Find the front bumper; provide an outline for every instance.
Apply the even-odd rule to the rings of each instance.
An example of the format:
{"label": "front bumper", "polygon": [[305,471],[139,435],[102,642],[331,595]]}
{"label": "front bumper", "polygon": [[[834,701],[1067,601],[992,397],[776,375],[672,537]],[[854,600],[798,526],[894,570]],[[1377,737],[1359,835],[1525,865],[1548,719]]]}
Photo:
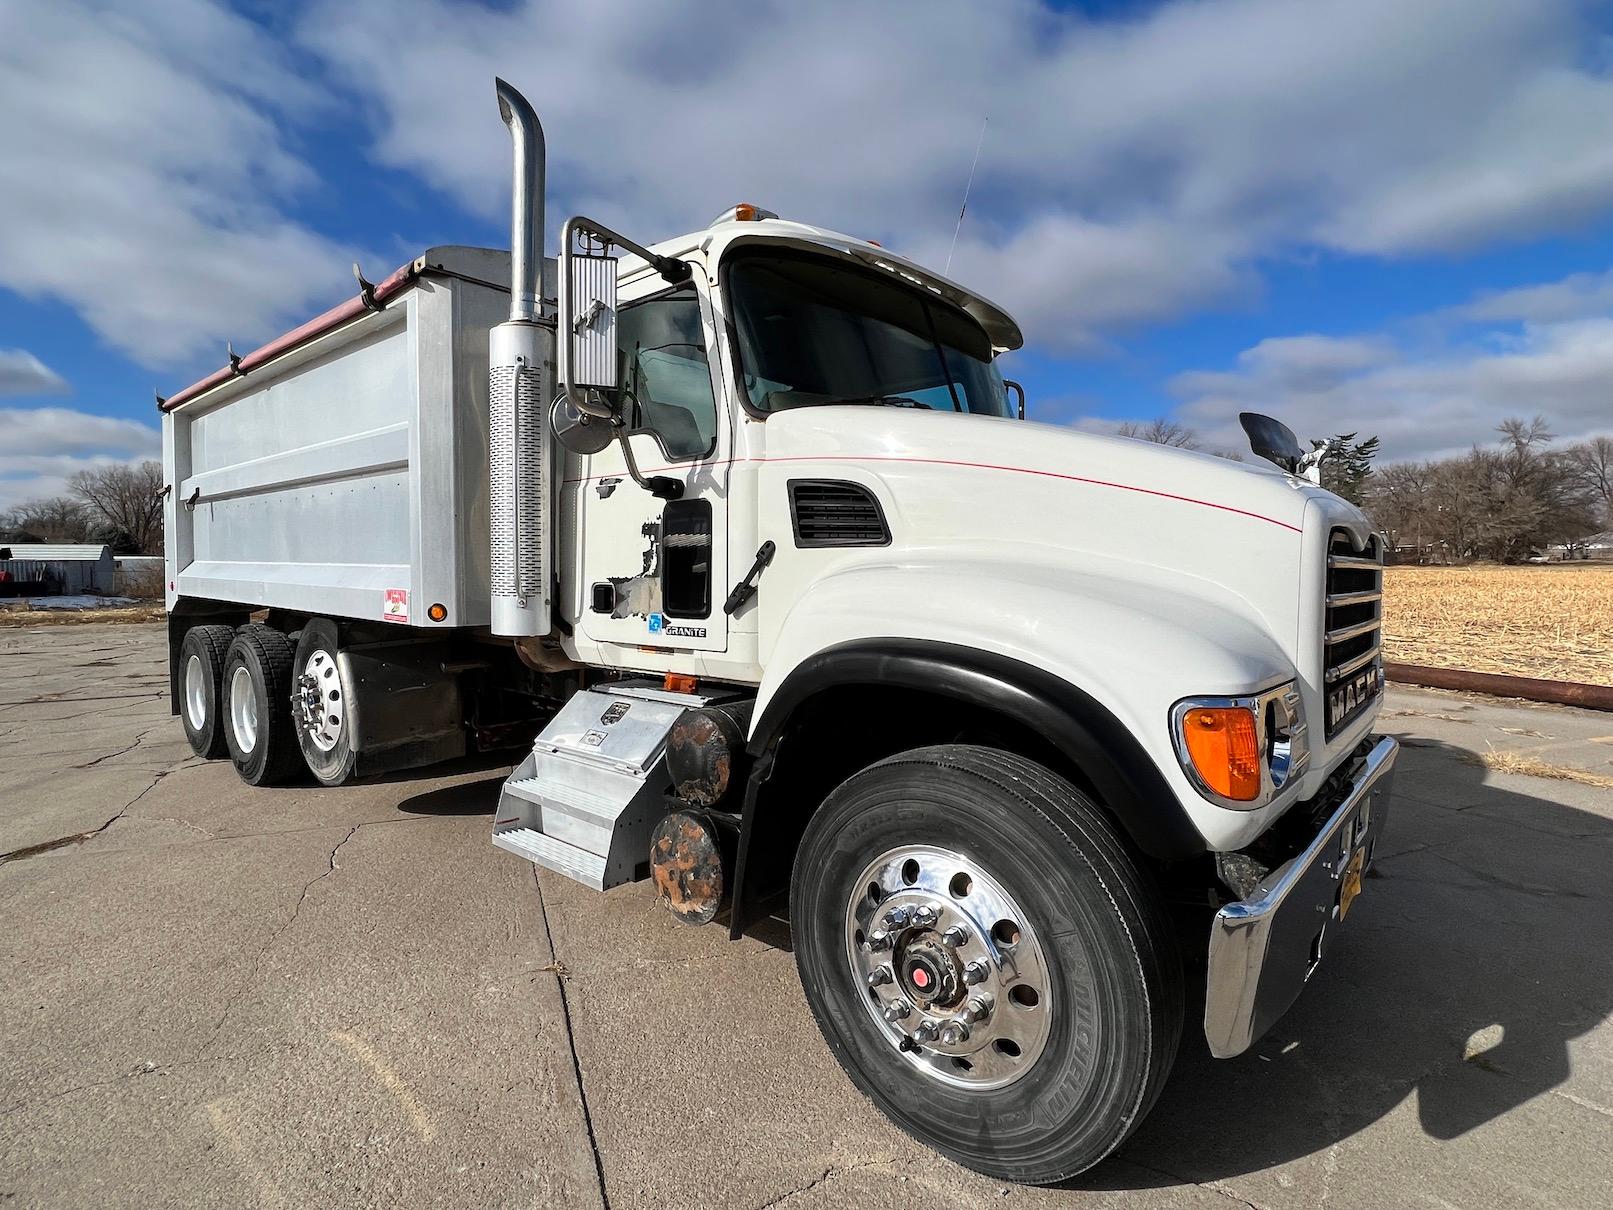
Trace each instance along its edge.
{"label": "front bumper", "polygon": [[1212,1053],[1220,1059],[1241,1054],[1288,1010],[1318,965],[1337,923],[1342,920],[1341,895],[1348,880],[1357,878],[1371,866],[1375,846],[1386,824],[1392,774],[1399,748],[1397,740],[1384,736],[1369,750],[1342,801],[1307,847],[1293,859],[1267,874],[1248,898],[1222,906],[1211,928],[1204,1030]]}

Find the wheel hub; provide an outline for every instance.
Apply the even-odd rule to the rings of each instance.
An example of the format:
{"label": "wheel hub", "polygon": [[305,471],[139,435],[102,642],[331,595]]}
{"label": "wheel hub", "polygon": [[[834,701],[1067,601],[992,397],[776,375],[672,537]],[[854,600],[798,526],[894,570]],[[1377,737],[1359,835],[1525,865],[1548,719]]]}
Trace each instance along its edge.
{"label": "wheel hub", "polygon": [[1027,917],[1001,884],[969,857],[933,846],[911,846],[887,852],[862,871],[847,907],[847,958],[876,1028],[907,1061],[928,1076],[950,1085],[983,1090],[1007,1085],[1025,1074],[1044,1050],[1051,1025],[1050,980],[1046,958]]}
{"label": "wheel hub", "polygon": [[298,677],[292,698],[299,727],[321,752],[330,752],[340,739],[345,717],[345,702],[335,661],[326,650],[317,649],[311,653]]}
{"label": "wheel hub", "polygon": [[193,730],[200,731],[206,722],[207,710],[207,672],[198,656],[192,655],[187,658],[184,681],[184,692],[187,717]]}
{"label": "wheel hub", "polygon": [[230,689],[230,707],[231,725],[237,748],[243,755],[250,754],[257,746],[259,719],[255,690],[248,672],[244,666],[237,666],[231,676]]}
{"label": "wheel hub", "polygon": [[952,1008],[961,1000],[964,991],[963,968],[953,951],[948,951],[933,932],[925,932],[904,945],[899,962],[903,985],[910,997],[923,1007]]}

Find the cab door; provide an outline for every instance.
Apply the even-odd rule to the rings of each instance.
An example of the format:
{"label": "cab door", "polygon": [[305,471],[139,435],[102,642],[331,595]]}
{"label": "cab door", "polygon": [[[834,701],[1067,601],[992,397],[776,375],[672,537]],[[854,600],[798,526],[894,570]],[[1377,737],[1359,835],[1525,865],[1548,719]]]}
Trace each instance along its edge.
{"label": "cab door", "polygon": [[671,288],[654,275],[620,287],[617,308],[619,384],[615,396],[630,429],[633,454],[643,476],[664,476],[684,484],[681,498],[667,501],[652,495],[629,477],[619,442],[583,459],[576,507],[580,525],[582,585],[581,629],[592,640],[632,646],[724,652],[727,646],[727,617],[722,610],[728,579],[726,507],[730,435],[721,410],[711,351],[718,343],[706,289],[697,272],[694,281]]}

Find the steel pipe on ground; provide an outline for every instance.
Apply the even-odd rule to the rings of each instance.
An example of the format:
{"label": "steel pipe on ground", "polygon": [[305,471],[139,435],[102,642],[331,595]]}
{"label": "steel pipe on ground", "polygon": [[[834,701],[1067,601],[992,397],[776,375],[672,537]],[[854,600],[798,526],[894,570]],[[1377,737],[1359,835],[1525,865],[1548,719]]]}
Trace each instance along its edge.
{"label": "steel pipe on ground", "polygon": [[1613,711],[1613,686],[1608,686],[1429,667],[1386,661],[1384,668],[1387,679],[1397,683],[1510,697],[1549,704]]}

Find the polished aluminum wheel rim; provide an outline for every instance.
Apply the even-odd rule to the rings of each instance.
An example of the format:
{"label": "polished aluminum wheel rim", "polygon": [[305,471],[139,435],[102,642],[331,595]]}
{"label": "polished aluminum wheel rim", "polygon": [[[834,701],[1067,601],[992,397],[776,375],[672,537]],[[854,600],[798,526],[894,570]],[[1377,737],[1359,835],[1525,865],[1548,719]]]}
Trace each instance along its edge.
{"label": "polished aluminum wheel rim", "polygon": [[229,694],[231,724],[238,751],[244,755],[253,752],[258,739],[259,718],[256,698],[250,675],[244,666],[237,666],[232,675]]}
{"label": "polished aluminum wheel rim", "polygon": [[187,719],[193,730],[200,731],[206,723],[207,705],[206,695],[207,675],[199,656],[191,655],[186,662],[184,678],[184,697]]}
{"label": "polished aluminum wheel rim", "polygon": [[316,747],[323,752],[332,751],[340,739],[345,717],[345,699],[341,689],[339,673],[334,659],[323,649],[317,649],[310,654],[299,677],[295,701],[300,726]]}
{"label": "polished aluminum wheel rim", "polygon": [[905,846],[882,854],[856,879],[846,912],[846,953],[856,988],[880,1034],[910,1064],[929,1077],[952,1086],[981,1090],[1006,1086],[1026,1074],[1046,1048],[1052,1017],[1052,994],[1047,963],[1029,919],[1000,883],[976,862],[956,852],[931,846]]}

